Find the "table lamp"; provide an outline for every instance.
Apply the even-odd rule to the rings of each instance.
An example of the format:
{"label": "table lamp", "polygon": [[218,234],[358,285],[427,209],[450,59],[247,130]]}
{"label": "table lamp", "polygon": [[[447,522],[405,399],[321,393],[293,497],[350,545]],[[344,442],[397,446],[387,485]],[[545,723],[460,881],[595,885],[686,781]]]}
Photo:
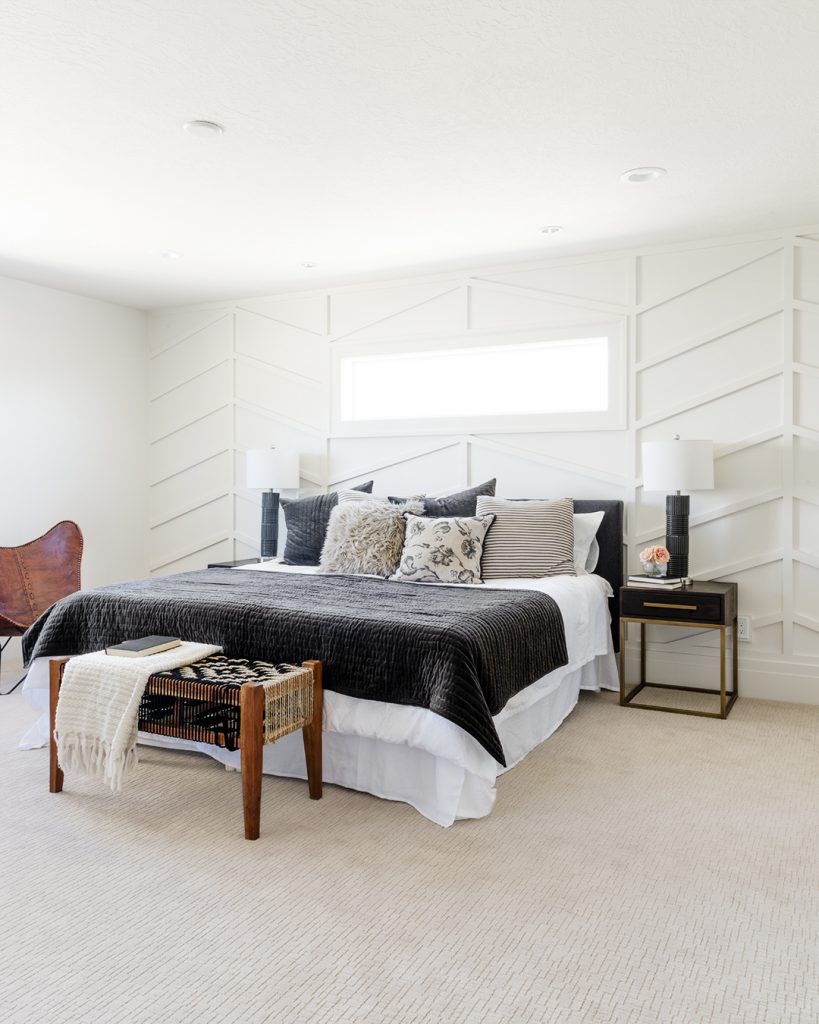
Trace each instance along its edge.
{"label": "table lamp", "polygon": [[642,447],[643,489],[649,491],[676,491],[666,496],[666,545],[670,556],[667,571],[668,578],[688,578],[689,528],[690,497],[680,491],[710,490],[714,488],[713,442],[709,440],[680,440],[679,435],[675,435],[673,441],[643,442]]}
{"label": "table lamp", "polygon": [[275,448],[249,449],[246,453],[246,485],[249,489],[262,489],[261,547],[260,553],[262,561],[269,560],[275,557],[277,553],[279,506],[279,491],[299,488],[299,453]]}

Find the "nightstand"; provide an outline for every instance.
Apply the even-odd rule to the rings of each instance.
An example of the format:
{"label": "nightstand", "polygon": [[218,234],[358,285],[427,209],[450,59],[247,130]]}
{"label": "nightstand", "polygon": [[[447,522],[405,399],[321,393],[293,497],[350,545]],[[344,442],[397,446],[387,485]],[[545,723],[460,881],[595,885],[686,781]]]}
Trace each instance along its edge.
{"label": "nightstand", "polygon": [[249,564],[256,564],[262,560],[258,557],[249,558],[227,561],[222,561],[208,564],[206,568],[234,568]]}
{"label": "nightstand", "polygon": [[[620,706],[726,719],[738,696],[738,677],[737,584],[705,581],[695,581],[682,589],[668,590],[658,587],[623,586],[620,590]],[[720,689],[709,689],[646,681],[646,628],[650,623],[720,630]],[[646,687],[676,691],[719,695],[721,710],[712,712],[669,707],[639,702],[633,699]],[[640,624],[640,683],[627,692],[625,670],[625,639],[626,627],[629,622]],[[730,626],[732,633],[732,691],[726,689],[727,664],[726,631]]]}

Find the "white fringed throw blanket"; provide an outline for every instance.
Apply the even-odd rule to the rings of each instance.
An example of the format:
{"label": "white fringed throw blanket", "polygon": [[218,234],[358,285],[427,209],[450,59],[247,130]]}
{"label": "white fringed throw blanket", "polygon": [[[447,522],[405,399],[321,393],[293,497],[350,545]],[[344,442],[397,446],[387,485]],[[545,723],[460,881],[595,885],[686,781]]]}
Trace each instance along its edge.
{"label": "white fringed throw blanket", "polygon": [[106,781],[113,792],[118,792],[137,762],[136,742],[139,706],[149,678],[153,674],[186,666],[221,651],[221,647],[198,643],[184,642],[172,650],[141,658],[122,658],[97,652],[72,658],[65,666],[56,713],[55,734],[60,767],[67,772],[74,771]]}

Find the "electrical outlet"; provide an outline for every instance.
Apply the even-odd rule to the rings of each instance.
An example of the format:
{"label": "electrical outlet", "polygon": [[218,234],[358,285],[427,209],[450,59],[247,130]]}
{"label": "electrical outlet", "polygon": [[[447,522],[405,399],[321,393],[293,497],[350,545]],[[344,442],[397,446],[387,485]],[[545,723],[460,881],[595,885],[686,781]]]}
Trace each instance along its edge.
{"label": "electrical outlet", "polygon": [[745,615],[740,615],[738,618],[738,637],[739,641],[751,641],[751,620],[749,616]]}

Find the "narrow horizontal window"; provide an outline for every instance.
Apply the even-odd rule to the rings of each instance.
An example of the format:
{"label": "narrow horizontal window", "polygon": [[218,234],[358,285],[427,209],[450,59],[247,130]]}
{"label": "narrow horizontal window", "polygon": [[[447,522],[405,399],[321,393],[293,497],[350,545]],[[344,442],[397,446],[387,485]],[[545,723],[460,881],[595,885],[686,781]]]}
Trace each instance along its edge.
{"label": "narrow horizontal window", "polygon": [[444,432],[484,429],[596,429],[615,425],[621,402],[619,383],[620,353],[612,331],[589,332],[573,337],[532,337],[538,332],[525,332],[525,337],[473,336],[430,342],[339,345],[334,356],[334,430],[335,434]]}

